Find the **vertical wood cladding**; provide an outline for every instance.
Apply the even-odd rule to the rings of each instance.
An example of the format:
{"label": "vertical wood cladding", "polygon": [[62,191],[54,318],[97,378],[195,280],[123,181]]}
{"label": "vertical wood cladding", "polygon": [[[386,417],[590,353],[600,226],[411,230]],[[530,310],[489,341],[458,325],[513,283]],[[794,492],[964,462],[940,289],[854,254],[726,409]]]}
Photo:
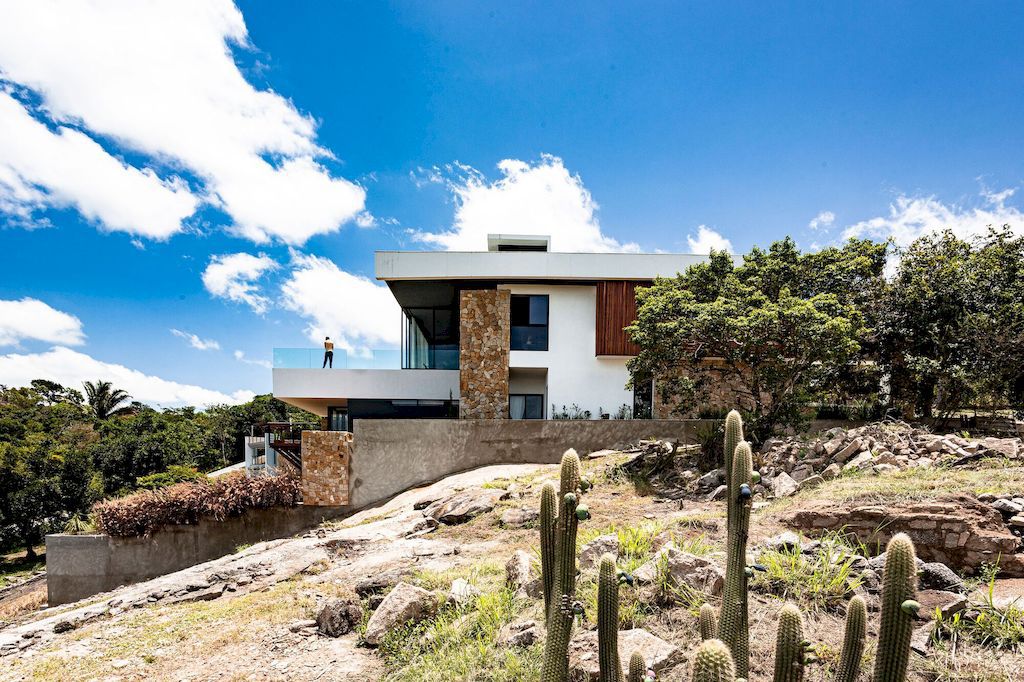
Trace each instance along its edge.
{"label": "vertical wood cladding", "polygon": [[629,340],[623,329],[634,322],[636,317],[636,308],[635,289],[639,286],[650,286],[650,281],[605,281],[597,283],[596,342],[596,355],[634,356],[639,352],[639,348]]}

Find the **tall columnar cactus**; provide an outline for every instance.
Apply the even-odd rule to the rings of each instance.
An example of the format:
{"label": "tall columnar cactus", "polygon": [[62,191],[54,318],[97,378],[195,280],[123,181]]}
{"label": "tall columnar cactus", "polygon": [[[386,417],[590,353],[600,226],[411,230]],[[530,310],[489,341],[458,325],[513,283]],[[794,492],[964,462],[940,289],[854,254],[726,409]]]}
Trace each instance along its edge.
{"label": "tall columnar cactus", "polygon": [[544,484],[541,491],[540,515],[539,519],[541,552],[541,566],[545,614],[550,610],[551,598],[554,587],[555,567],[555,537],[557,518],[558,496],[554,485],[549,481]]}
{"label": "tall columnar cactus", "polygon": [[851,600],[847,607],[844,642],[839,665],[834,682],[856,682],[858,677],[865,644],[866,628],[866,604],[863,598],[855,595]]}
{"label": "tall columnar cactus", "polygon": [[702,643],[698,649],[694,660],[692,682],[734,682],[736,678],[734,663],[728,648],[721,640],[711,639]]}
{"label": "tall columnar cactus", "polygon": [[702,641],[718,638],[717,616],[716,609],[707,603],[704,603],[701,607],[699,614],[699,624],[700,634]]}
{"label": "tall columnar cactus", "polygon": [[602,556],[600,561],[598,583],[598,637],[600,682],[621,682],[621,663],[618,651],[618,621],[619,607],[618,578],[615,557],[609,553]]}
{"label": "tall columnar cactus", "polygon": [[646,664],[642,654],[636,650],[631,656],[629,663],[629,668],[627,682],[645,682]]}
{"label": "tall columnar cactus", "polygon": [[883,579],[881,620],[873,680],[877,682],[905,682],[910,652],[910,643],[914,617],[921,605],[916,601],[917,579],[915,548],[908,535],[900,533],[893,537],[887,546]]}
{"label": "tall columnar cactus", "polygon": [[780,612],[776,642],[774,677],[774,682],[801,682],[803,678],[807,643],[804,638],[803,620],[799,609],[791,604],[786,604]]}
{"label": "tall columnar cactus", "polygon": [[749,670],[749,642],[747,592],[748,568],[746,564],[746,555],[751,507],[751,486],[753,474],[751,449],[748,443],[742,441],[736,448],[732,463],[732,471],[729,478],[730,484],[727,498],[730,512],[727,543],[727,556],[726,575],[722,606],[719,617],[719,637],[729,648],[735,664],[737,677],[747,678]]}
{"label": "tall columnar cactus", "polygon": [[728,414],[725,420],[724,453],[724,464],[726,483],[731,489],[731,471],[733,458],[736,448],[743,439],[743,428],[742,419],[738,411],[732,410]]}
{"label": "tall columnar cactus", "polygon": [[578,502],[580,491],[580,461],[576,452],[570,448],[562,457],[561,468],[559,510],[554,537],[554,581],[547,613],[547,635],[541,675],[541,682],[565,682],[568,675],[568,645],[575,615],[582,612],[582,607],[575,599],[576,555],[577,527],[580,516],[587,517],[586,507]]}

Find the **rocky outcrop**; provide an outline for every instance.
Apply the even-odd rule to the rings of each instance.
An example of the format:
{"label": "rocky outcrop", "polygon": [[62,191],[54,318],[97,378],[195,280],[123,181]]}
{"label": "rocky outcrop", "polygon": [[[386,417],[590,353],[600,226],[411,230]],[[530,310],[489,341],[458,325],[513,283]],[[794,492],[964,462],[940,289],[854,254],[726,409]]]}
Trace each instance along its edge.
{"label": "rocky outcrop", "polygon": [[363,640],[372,647],[380,644],[387,632],[400,625],[421,620],[432,615],[437,609],[437,600],[431,592],[401,581],[387,595],[373,614],[367,624]]}
{"label": "rocky outcrop", "polygon": [[338,637],[354,630],[362,620],[363,611],[358,598],[353,596],[345,598],[335,598],[328,601],[321,610],[316,619],[315,623],[320,633],[332,637]]}
{"label": "rocky outcrop", "polygon": [[508,497],[508,492],[503,489],[481,488],[473,488],[454,493],[435,501],[423,510],[424,515],[446,525],[454,525],[463,523],[479,515],[493,510],[497,502]]}
{"label": "rocky outcrop", "polygon": [[670,587],[686,587],[713,596],[720,594],[724,583],[724,571],[716,564],[708,559],[682,551],[670,544],[658,551],[654,557],[636,570],[632,576],[640,584],[658,583],[661,571],[665,571],[664,579]]}

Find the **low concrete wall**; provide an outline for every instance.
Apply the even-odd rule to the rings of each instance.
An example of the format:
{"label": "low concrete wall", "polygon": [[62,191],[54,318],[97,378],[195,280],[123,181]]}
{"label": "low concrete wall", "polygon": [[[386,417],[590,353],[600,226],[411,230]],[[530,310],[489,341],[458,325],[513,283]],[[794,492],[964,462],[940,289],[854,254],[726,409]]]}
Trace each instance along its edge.
{"label": "low concrete wall", "polygon": [[300,507],[250,510],[241,516],[222,521],[204,520],[194,526],[172,526],[158,531],[147,537],[116,537],[105,535],[47,535],[46,540],[46,562],[48,605],[53,606],[74,601],[127,584],[138,582],[179,570],[232,553],[241,545],[287,537],[347,512],[347,507]]}
{"label": "low concrete wall", "polygon": [[574,448],[582,455],[600,449],[624,446],[649,437],[672,439],[682,443],[695,443],[699,420],[356,420],[350,475],[352,507],[361,508],[379,502],[411,487],[437,480],[451,474],[486,465],[524,463],[557,463],[566,448]]}

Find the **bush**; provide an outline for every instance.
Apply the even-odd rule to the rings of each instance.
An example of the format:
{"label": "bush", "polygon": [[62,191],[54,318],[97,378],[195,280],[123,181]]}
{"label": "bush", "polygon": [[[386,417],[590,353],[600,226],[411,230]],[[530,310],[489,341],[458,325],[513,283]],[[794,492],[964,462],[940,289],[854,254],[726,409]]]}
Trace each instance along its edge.
{"label": "bush", "polygon": [[299,480],[289,476],[268,476],[248,477],[242,473],[204,482],[183,482],[159,490],[138,492],[126,497],[101,502],[94,505],[92,512],[98,530],[111,536],[147,536],[162,525],[195,525],[202,517],[218,520],[241,515],[245,510],[297,505],[300,500]]}
{"label": "bush", "polygon": [[181,465],[170,465],[166,471],[136,478],[137,487],[142,489],[153,490],[165,488],[178,483],[200,481],[207,477],[194,468]]}

